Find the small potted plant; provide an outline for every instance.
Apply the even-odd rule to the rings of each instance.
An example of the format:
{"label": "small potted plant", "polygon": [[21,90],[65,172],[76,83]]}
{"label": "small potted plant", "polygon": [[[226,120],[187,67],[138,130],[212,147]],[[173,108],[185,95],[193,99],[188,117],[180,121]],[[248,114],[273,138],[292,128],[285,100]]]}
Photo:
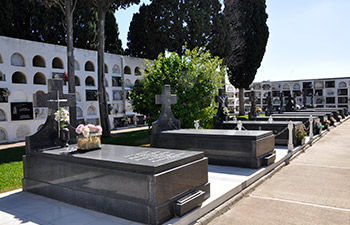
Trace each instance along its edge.
{"label": "small potted plant", "polygon": [[304,126],[300,126],[295,129],[295,135],[297,139],[297,143],[298,145],[302,145],[305,144],[305,138],[307,134],[305,130],[305,126],[303,125]]}
{"label": "small potted plant", "polygon": [[78,137],[78,150],[82,151],[86,151],[94,149],[98,149],[101,148],[101,143],[100,136],[102,133],[102,127],[98,125],[96,126],[92,124],[89,124],[85,125],[81,124],[76,128],[76,132],[79,136]]}
{"label": "small potted plant", "polygon": [[335,118],[333,117],[330,118],[331,122],[331,125],[335,126],[336,121],[337,122]]}
{"label": "small potted plant", "polygon": [[331,121],[327,119],[326,121],[325,119],[324,125],[325,123],[325,128],[328,129],[329,129],[329,127],[331,123]]}

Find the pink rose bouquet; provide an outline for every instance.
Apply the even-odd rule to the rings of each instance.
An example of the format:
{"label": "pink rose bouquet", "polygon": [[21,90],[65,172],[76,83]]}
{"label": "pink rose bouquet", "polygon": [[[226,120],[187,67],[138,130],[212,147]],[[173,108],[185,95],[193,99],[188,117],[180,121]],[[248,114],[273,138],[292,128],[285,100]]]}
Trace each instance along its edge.
{"label": "pink rose bouquet", "polygon": [[92,124],[89,124],[85,125],[81,124],[76,128],[76,132],[77,134],[81,134],[85,137],[89,137],[91,135],[89,134],[94,134],[101,135],[102,133],[102,127],[98,125],[96,126]]}

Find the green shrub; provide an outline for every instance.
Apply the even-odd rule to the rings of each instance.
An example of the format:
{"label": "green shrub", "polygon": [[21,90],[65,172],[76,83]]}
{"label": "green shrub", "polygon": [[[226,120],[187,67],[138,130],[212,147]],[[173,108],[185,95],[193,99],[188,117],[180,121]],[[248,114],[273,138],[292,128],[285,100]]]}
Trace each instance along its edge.
{"label": "green shrub", "polygon": [[199,120],[200,125],[205,128],[210,128],[212,125],[212,118],[215,113],[213,109],[215,102],[215,96],[218,92],[218,88],[222,87],[224,78],[225,68],[221,65],[222,61],[217,57],[211,57],[210,53],[204,49],[197,48],[193,50],[186,50],[182,57],[175,53],[171,53],[164,55],[160,54],[153,64],[149,63],[148,64],[143,77],[144,79],[133,87],[130,97],[133,105],[134,111],[147,115],[147,122],[150,123],[158,119],[161,112],[161,105],[155,105],[155,95],[160,95],[162,91],[162,86],[166,84],[171,85],[172,93],[177,94],[177,104],[172,105],[172,110],[175,117],[181,121],[181,127],[186,128],[192,128],[194,125],[194,120]]}

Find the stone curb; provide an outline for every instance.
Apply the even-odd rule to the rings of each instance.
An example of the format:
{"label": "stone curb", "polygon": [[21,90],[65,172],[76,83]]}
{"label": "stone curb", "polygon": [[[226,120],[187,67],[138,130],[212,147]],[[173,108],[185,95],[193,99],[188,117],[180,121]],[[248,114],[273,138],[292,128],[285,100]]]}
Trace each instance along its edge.
{"label": "stone curb", "polygon": [[[267,174],[263,176],[255,182],[239,193],[213,210],[193,223],[193,225],[207,225],[217,217],[221,215],[230,210],[232,206],[233,206],[239,201],[250,194],[252,192],[259,186],[264,182],[269,179],[275,174],[281,170],[284,167],[288,165],[285,160],[285,162],[283,162]],[[293,154],[289,160],[289,162],[300,155],[300,154],[306,152],[304,151],[311,147],[308,143],[303,146],[303,147],[299,149]],[[323,137],[324,137],[331,132],[330,131],[341,125],[350,118],[347,118],[340,123],[338,123],[336,127],[331,127],[330,130],[323,133],[322,136],[318,136],[317,138],[313,139],[312,144],[316,143],[317,142]]]}

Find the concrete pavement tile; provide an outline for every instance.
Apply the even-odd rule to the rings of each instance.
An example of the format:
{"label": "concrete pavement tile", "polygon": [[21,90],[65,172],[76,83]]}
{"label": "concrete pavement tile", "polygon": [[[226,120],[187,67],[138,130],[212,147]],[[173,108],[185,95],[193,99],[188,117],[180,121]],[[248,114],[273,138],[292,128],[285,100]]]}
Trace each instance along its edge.
{"label": "concrete pavement tile", "polygon": [[253,192],[255,195],[269,197],[279,198],[305,202],[331,206],[350,209],[350,170],[327,168],[290,164],[290,165],[284,168],[270,179],[265,182]]}
{"label": "concrete pavement tile", "polygon": [[209,225],[231,225],[235,224],[240,225],[303,225],[348,225],[350,220],[350,213],[342,211],[312,206],[298,204],[278,201],[262,199],[251,197],[246,197],[235,205],[227,212],[211,221]]}

